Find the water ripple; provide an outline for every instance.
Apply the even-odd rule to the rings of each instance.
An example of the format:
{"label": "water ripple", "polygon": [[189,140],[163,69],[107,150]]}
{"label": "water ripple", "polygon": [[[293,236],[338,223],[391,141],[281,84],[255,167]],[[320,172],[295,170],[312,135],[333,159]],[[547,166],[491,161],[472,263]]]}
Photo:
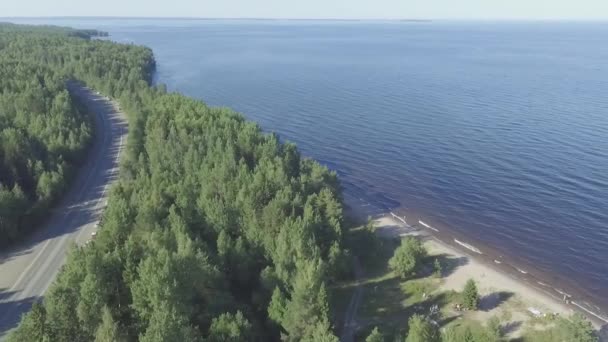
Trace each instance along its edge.
{"label": "water ripple", "polygon": [[118,40],[134,41],[153,47],[159,64],[159,78],[169,86],[216,105],[227,105],[260,122],[264,129],[277,132],[285,139],[296,142],[304,153],[339,171],[346,197],[361,204],[361,210],[376,212],[401,207],[417,212],[434,224],[441,225],[495,247],[499,251],[560,282],[575,279],[578,287],[608,308],[608,180],[608,67],[608,45],[603,44],[608,28],[598,24],[488,24],[480,29],[480,24],[405,24],[401,25],[331,24],[312,28],[310,23],[247,23],[195,22],[175,26],[149,26],[145,30],[118,26],[104,27]]}

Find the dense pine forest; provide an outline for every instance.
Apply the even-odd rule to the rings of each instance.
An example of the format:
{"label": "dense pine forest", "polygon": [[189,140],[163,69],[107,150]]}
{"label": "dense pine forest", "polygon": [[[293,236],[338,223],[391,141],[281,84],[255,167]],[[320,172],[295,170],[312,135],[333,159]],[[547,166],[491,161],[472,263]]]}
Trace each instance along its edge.
{"label": "dense pine forest", "polygon": [[[81,160],[91,138],[92,131],[89,117],[74,104],[65,86],[65,73],[57,65],[56,61],[46,61],[53,56],[41,52],[33,53],[34,49],[43,49],[36,41],[42,38],[32,35],[27,35],[17,26],[5,25],[0,27],[0,247],[4,247],[26,233],[28,229],[38,218],[42,217],[53,202],[66,188],[67,179]],[[47,36],[49,45],[56,39],[56,35],[63,31],[57,29]]]}
{"label": "dense pine forest", "polygon": [[73,248],[57,280],[48,291],[42,303],[36,304],[8,339],[14,341],[238,341],[246,340],[337,341],[330,322],[327,287],[350,266],[343,244],[343,218],[339,184],[335,174],[311,160],[301,157],[294,144],[282,144],[276,135],[262,133],[260,127],[228,109],[211,108],[201,102],[177,94],[167,93],[163,86],[150,86],[155,63],[150,49],[91,38],[98,32],[45,27],[39,28],[5,25],[0,27],[0,99],[1,155],[0,228],[6,237],[20,234],[20,215],[55,198],[65,188],[67,169],[78,162],[91,137],[91,123],[66,92],[66,80],[75,79],[119,100],[129,119],[128,149],[122,157],[120,181],[113,188],[96,241],[84,248]]}
{"label": "dense pine forest", "polygon": [[[114,185],[95,240],[83,247],[73,247],[57,279],[8,337],[9,341],[109,342],[114,341],[301,341],[338,342],[329,307],[332,285],[349,275],[352,262],[347,245],[361,257],[382,253],[372,223],[356,235],[346,234],[340,186],[336,175],[309,158],[303,158],[293,144],[280,142],[276,135],[263,133],[260,127],[227,108],[212,108],[199,101],[166,90],[163,85],[152,85],[155,62],[151,49],[99,39],[103,32],[55,27],[38,27],[0,24],[0,243],[9,244],[31,232],[31,228],[63,194],[92,142],[93,120],[66,88],[68,81],[77,80],[119,101],[129,120],[128,145],[122,156],[119,181]],[[505,340],[497,317],[484,327],[453,326],[443,331],[425,315],[415,314],[396,326],[407,326],[407,336],[396,335],[398,341],[496,342]],[[522,341],[598,341],[592,325],[579,314],[570,319],[559,318],[553,327],[523,337]],[[389,262],[389,267],[402,278],[412,277],[428,255],[418,240],[405,238]],[[464,304],[471,310],[478,309],[479,295],[472,279],[463,292]],[[382,331],[375,328],[365,341],[385,341]],[[435,263],[436,273],[441,274],[441,264]]]}

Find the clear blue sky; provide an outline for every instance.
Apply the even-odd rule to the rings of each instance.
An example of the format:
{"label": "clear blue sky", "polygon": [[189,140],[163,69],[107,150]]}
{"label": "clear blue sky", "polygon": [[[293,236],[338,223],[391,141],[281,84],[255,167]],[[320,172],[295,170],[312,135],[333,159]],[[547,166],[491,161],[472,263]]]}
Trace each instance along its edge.
{"label": "clear blue sky", "polygon": [[277,18],[377,18],[484,19],[608,19],[608,0],[0,0],[0,17],[21,16],[113,16],[160,17],[252,17]]}

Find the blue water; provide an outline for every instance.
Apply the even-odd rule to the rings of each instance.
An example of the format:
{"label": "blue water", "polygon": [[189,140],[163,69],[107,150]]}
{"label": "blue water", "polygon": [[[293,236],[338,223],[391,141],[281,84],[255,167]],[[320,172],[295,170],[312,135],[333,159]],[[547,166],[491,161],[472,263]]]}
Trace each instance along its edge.
{"label": "blue water", "polygon": [[525,269],[543,274],[553,284],[569,284],[606,308],[608,304],[608,31],[607,23],[339,22],[141,20],[63,20],[61,24],[108,30],[114,40],[147,45],[154,50],[158,63],[158,80],[173,89],[213,104],[232,107],[281,137],[296,142],[304,154],[321,161],[339,173],[349,202],[371,212],[399,210],[467,237],[468,242],[490,247]]}

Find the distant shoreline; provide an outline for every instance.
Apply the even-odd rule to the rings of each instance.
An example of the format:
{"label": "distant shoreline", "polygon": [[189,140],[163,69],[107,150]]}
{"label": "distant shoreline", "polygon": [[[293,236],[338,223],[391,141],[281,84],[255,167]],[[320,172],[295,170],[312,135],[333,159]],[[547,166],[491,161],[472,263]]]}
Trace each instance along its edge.
{"label": "distant shoreline", "polygon": [[0,20],[26,20],[30,19],[41,20],[45,19],[52,20],[78,19],[81,20],[177,20],[200,21],[233,21],[237,20],[248,21],[311,21],[356,22],[376,22],[380,21],[385,22],[432,22],[436,19],[397,18],[275,18],[253,17],[141,17],[119,16],[57,16],[23,17],[0,17]]}
{"label": "distant shoreline", "polygon": [[266,21],[321,22],[357,22],[378,23],[382,22],[401,23],[429,23],[440,22],[463,23],[521,23],[525,24],[540,23],[551,23],[555,24],[574,23],[608,23],[608,18],[595,18],[591,19],[569,18],[379,18],[292,18],[288,17],[282,18],[250,17],[206,17],[184,16],[167,17],[149,16],[89,16],[83,15],[81,16],[0,16],[0,21],[21,20],[89,20],[93,21],[98,20],[155,20],[159,21],[170,20],[195,21]]}

